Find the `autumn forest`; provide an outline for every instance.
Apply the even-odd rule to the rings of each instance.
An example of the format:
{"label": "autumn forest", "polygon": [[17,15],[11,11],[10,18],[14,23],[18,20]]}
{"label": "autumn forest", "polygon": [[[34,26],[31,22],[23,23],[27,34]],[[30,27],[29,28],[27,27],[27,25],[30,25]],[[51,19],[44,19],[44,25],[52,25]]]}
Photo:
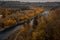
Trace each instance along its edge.
{"label": "autumn forest", "polygon": [[[41,4],[38,3],[40,5],[34,5],[37,4],[37,3],[26,3],[22,2],[24,3],[17,2],[17,5],[16,2],[12,3],[8,2],[10,3],[7,2],[1,2],[0,5],[0,40],[60,40],[60,6],[58,4],[60,3],[56,3],[58,5],[54,6],[51,6],[55,4],[55,3],[51,4],[53,3],[49,3],[49,5],[46,3],[39,3]],[[6,3],[4,4],[6,5],[1,7],[1,5],[4,3]],[[18,3],[19,6],[17,6]],[[8,7],[7,5],[8,3]]]}

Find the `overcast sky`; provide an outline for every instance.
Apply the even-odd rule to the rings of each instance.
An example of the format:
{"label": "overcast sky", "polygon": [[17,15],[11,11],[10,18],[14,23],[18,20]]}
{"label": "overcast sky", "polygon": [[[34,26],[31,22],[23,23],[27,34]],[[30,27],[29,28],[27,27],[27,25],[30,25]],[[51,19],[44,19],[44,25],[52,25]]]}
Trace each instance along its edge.
{"label": "overcast sky", "polygon": [[1,1],[16,1],[27,2],[60,2],[60,0],[0,0]]}

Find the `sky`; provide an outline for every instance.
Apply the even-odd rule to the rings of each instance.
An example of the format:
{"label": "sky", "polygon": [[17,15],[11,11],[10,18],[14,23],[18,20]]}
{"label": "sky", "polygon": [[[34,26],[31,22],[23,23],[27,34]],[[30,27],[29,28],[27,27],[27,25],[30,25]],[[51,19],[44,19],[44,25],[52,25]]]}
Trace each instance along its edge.
{"label": "sky", "polygon": [[16,1],[27,2],[60,2],[60,0],[0,0],[1,1]]}

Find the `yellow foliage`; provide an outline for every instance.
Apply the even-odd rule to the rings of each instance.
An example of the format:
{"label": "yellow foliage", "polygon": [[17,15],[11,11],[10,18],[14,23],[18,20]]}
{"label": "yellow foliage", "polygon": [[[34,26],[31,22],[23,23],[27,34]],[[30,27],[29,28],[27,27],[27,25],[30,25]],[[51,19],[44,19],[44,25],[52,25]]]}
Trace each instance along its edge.
{"label": "yellow foliage", "polygon": [[27,15],[30,17],[33,17],[34,15],[34,13],[32,13]]}
{"label": "yellow foliage", "polygon": [[8,25],[15,24],[16,22],[16,20],[8,19],[10,20],[6,20],[2,23],[5,23],[3,24],[7,26]]}
{"label": "yellow foliage", "polygon": [[23,21],[24,20],[24,16],[20,16],[16,19],[19,21]]}
{"label": "yellow foliage", "polygon": [[29,16],[27,15],[24,16],[25,19],[29,19]]}
{"label": "yellow foliage", "polygon": [[45,8],[37,8],[36,10],[36,14],[40,14],[44,9]]}

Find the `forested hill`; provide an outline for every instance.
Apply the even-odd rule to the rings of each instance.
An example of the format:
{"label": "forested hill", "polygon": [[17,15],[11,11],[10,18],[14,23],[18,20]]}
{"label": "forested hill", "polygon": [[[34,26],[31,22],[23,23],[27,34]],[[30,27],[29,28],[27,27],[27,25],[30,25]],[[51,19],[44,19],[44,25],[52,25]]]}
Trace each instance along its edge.
{"label": "forested hill", "polygon": [[3,8],[7,7],[12,8],[10,7],[15,8],[17,8],[15,7],[19,8],[23,6],[26,7],[31,5],[32,6],[60,6],[60,2],[26,2],[14,1],[0,1],[0,7],[4,7]]}

